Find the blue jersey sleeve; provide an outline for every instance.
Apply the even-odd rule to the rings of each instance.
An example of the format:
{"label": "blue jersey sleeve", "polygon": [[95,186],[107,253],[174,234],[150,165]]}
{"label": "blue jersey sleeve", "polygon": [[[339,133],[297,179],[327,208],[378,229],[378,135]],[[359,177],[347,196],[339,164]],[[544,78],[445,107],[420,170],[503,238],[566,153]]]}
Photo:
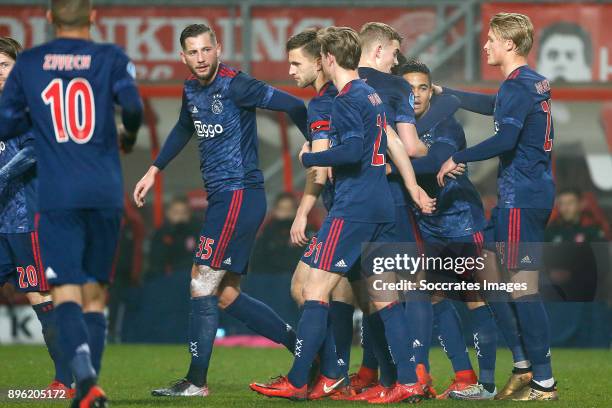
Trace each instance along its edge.
{"label": "blue jersey sleeve", "polygon": [[24,135],[19,136],[18,140],[19,142],[20,150],[13,156],[11,160],[0,169],[0,194],[9,182],[23,174],[36,164],[36,156],[33,143],[33,136],[31,132],[29,132]]}
{"label": "blue jersey sleeve", "polygon": [[477,145],[457,153],[453,157],[454,162],[469,162],[485,160],[499,155],[514,148],[518,142],[521,130],[524,124],[526,118],[533,105],[533,101],[528,92],[517,82],[506,81],[498,93],[499,103],[495,117],[500,119],[496,125],[500,127],[495,135]]}
{"label": "blue jersey sleeve", "polygon": [[5,83],[4,89],[0,98],[0,140],[4,140],[26,133],[30,128],[30,122],[28,112],[26,98],[23,89],[21,70],[21,64],[17,61]]}
{"label": "blue jersey sleeve", "polygon": [[239,72],[229,85],[229,95],[236,105],[243,108],[259,108],[286,112],[305,137],[308,138],[307,119],[307,111],[303,101],[285,92],[275,88],[244,73]]}
{"label": "blue jersey sleeve", "polygon": [[138,130],[142,122],[143,116],[143,105],[135,82],[136,72],[135,67],[124,52],[117,48],[117,52],[115,52],[115,59],[112,67],[111,76],[113,94],[116,102],[122,107],[122,123],[127,130],[134,133]]}
{"label": "blue jersey sleeve", "polygon": [[319,140],[324,140],[329,139],[330,119],[331,112],[328,110],[331,108],[331,104],[321,104],[317,98],[310,101],[308,108],[308,118],[310,141]]}
{"label": "blue jersey sleeve", "polygon": [[408,123],[415,124],[416,122],[414,108],[414,95],[409,84],[406,81],[402,80],[398,82],[400,88],[400,92],[402,96],[401,100],[396,108],[395,122]]}
{"label": "blue jersey sleeve", "polygon": [[164,169],[170,161],[176,157],[189,141],[195,131],[195,128],[190,116],[187,105],[187,99],[185,93],[183,93],[183,99],[179,118],[173,129],[171,131],[159,154],[154,163],[154,165],[160,169]]}
{"label": "blue jersey sleeve", "polygon": [[492,95],[477,93],[467,92],[444,87],[444,93],[450,94],[458,97],[461,103],[461,108],[477,113],[485,115],[492,115],[494,111],[496,95]]}
{"label": "blue jersey sleeve", "polygon": [[365,130],[364,125],[358,105],[346,97],[337,97],[332,106],[331,121],[331,126],[332,130],[337,136],[340,143],[344,143],[347,140],[355,137],[363,140],[365,135]]}

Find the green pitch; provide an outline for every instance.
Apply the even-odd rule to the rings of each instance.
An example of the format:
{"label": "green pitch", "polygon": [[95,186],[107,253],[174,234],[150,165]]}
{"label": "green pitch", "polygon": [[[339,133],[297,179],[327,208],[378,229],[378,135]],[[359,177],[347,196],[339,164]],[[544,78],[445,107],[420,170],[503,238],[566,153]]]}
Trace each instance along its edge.
{"label": "green pitch", "polygon": [[[265,349],[219,348],[215,349],[209,377],[210,397],[171,399],[150,397],[150,390],[182,377],[187,372],[188,354],[185,346],[123,345],[107,347],[104,357],[101,384],[109,396],[112,407],[170,407],[179,406],[236,407],[267,406],[271,407],[300,406],[320,407],[329,406],[338,407],[355,403],[336,401],[317,401],[305,403],[294,403],[283,400],[265,398],[250,391],[247,384],[252,381],[266,381],[269,377],[287,373],[291,361],[289,353],[283,349]],[[612,351],[555,349],[553,353],[553,366],[558,384],[561,401],[549,403],[527,403],[530,406],[541,406],[582,408],[597,407],[612,407]],[[33,407],[68,406],[68,401],[7,400],[8,389],[42,389],[49,383],[52,375],[52,366],[44,348],[39,346],[0,346],[0,407]],[[452,375],[449,363],[440,349],[432,349],[432,368],[436,389],[442,391],[450,382]],[[426,401],[419,406],[440,407],[474,406],[481,407],[498,406],[506,407],[524,405],[525,403],[505,402]],[[497,383],[499,388],[509,375],[510,354],[501,348],[498,353]],[[353,349],[353,369],[360,361],[360,349]]]}

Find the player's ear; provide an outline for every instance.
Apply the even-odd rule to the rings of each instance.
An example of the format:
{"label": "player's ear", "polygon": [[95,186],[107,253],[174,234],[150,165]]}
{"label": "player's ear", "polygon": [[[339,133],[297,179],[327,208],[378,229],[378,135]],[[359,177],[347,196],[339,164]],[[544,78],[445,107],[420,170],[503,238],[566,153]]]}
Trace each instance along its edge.
{"label": "player's ear", "polygon": [[186,57],[185,54],[184,50],[181,49],[180,54],[181,62],[182,60],[183,64],[187,65]]}
{"label": "player's ear", "polygon": [[221,43],[217,42],[216,47],[216,54],[217,58],[220,58],[221,54]]}
{"label": "player's ear", "polygon": [[53,25],[53,18],[51,10],[47,10],[46,13],[46,18],[49,24],[52,25]]}

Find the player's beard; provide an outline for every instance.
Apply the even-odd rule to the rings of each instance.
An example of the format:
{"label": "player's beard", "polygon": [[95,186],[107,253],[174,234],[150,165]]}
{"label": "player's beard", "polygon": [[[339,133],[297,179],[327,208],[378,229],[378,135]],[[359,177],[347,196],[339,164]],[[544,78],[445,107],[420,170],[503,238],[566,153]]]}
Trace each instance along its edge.
{"label": "player's beard", "polygon": [[195,67],[192,69],[192,73],[198,78],[198,80],[206,83],[210,82],[210,81],[216,73],[218,68],[219,63],[219,59],[217,57],[214,62],[210,65],[208,74],[204,75],[199,75],[196,70]]}

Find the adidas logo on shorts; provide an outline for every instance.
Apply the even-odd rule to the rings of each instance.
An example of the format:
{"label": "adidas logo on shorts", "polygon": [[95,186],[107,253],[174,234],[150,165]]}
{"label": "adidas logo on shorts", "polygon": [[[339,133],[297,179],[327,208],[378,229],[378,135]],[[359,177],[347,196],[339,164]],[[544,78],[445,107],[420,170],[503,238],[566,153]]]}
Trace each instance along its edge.
{"label": "adidas logo on shorts", "polygon": [[227,259],[223,261],[223,264],[227,265],[231,265],[232,264],[231,257],[227,258]]}
{"label": "adidas logo on shorts", "polygon": [[421,347],[424,345],[417,339],[415,339],[413,343],[413,348],[416,348]]}
{"label": "adidas logo on shorts", "polygon": [[531,260],[529,256],[527,255],[521,259],[521,263],[524,263],[531,264],[532,261]]}
{"label": "adidas logo on shorts", "polygon": [[57,275],[51,267],[47,267],[47,268],[45,271],[45,275],[47,279],[56,279],[57,277]]}
{"label": "adidas logo on shorts", "polygon": [[336,263],[335,266],[338,267],[344,268],[348,266],[347,265],[343,259],[342,259]]}

